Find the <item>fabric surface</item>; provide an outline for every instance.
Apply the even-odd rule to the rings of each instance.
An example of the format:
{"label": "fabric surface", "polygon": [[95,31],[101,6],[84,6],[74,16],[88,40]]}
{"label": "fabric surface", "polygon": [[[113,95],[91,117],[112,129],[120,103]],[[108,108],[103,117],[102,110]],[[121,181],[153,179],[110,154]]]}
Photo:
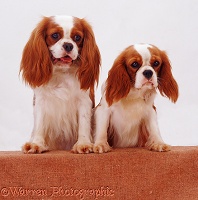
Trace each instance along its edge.
{"label": "fabric surface", "polygon": [[84,155],[78,154],[73,154],[68,151],[52,151],[37,155],[27,155],[20,152],[0,152],[0,199],[89,199],[142,200],[194,200],[198,199],[198,146],[192,147],[173,147],[171,152],[153,152],[143,148],[133,148],[115,149],[108,153],[102,154],[88,154]]}

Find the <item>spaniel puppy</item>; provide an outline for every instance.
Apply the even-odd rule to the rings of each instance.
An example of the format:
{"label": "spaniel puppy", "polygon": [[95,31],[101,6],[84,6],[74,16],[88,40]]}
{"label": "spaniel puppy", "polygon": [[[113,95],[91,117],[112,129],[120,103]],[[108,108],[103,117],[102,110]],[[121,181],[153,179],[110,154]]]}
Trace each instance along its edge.
{"label": "spaniel puppy", "polygon": [[20,71],[25,82],[31,86],[34,92],[34,125],[30,142],[26,143],[22,148],[23,153],[39,153],[50,150],[61,149],[71,149],[75,153],[88,153],[93,151],[93,146],[91,136],[91,123],[92,109],[94,106],[94,93],[95,85],[98,81],[100,64],[100,54],[95,39],[94,34],[91,27],[86,20],[75,17],[67,16],[54,16],[50,17],[44,17],[33,31],[29,40],[24,49],[21,62]]}
{"label": "spaniel puppy", "polygon": [[165,52],[152,45],[144,44],[136,44],[127,48],[118,56],[109,72],[108,77],[102,89],[102,98],[99,105],[96,107],[95,114],[95,121],[96,125],[95,136],[94,152],[102,153],[110,151],[110,146],[117,147],[129,147],[146,146],[148,149],[156,151],[168,151],[172,148],[163,142],[158,126],[156,114],[156,110],[154,106],[154,99],[156,95],[156,90],[158,89],[162,96],[168,97],[171,101],[175,103],[178,97],[178,86],[171,72],[171,66],[168,58]]}

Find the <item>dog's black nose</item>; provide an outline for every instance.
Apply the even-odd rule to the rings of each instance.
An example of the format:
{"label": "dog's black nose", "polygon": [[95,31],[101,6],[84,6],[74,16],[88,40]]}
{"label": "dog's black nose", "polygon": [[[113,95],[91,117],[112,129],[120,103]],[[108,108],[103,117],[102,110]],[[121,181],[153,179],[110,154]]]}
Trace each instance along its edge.
{"label": "dog's black nose", "polygon": [[149,80],[152,76],[153,75],[153,71],[149,70],[145,70],[143,73],[143,74],[145,77],[146,78]]}
{"label": "dog's black nose", "polygon": [[66,51],[67,52],[68,52],[72,51],[73,47],[73,44],[69,43],[65,43],[64,42],[63,47]]}

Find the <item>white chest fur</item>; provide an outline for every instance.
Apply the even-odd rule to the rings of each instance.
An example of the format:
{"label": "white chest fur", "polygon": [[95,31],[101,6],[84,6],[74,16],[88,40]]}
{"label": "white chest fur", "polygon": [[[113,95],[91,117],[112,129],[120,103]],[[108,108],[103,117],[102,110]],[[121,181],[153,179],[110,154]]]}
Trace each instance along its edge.
{"label": "white chest fur", "polygon": [[152,90],[148,93],[143,94],[145,95],[138,96],[134,98],[134,94],[130,95],[130,94],[125,98],[122,99],[118,102],[112,105],[110,108],[111,115],[110,120],[110,126],[114,131],[114,142],[113,140],[114,146],[120,147],[133,146],[137,145],[138,139],[138,133],[140,124],[143,120],[147,120],[147,118],[151,115],[148,113],[151,113],[153,109],[153,101],[155,94]]}
{"label": "white chest fur", "polygon": [[48,142],[49,149],[70,149],[78,139],[78,113],[81,106],[86,104],[89,110],[91,107],[91,101],[89,98],[88,91],[81,90],[79,82],[76,77],[74,73],[64,73],[56,72],[53,76],[49,83],[43,86],[34,89],[36,99],[34,109],[34,113],[35,121],[34,128],[33,132],[40,132],[39,128],[43,132],[45,140]]}

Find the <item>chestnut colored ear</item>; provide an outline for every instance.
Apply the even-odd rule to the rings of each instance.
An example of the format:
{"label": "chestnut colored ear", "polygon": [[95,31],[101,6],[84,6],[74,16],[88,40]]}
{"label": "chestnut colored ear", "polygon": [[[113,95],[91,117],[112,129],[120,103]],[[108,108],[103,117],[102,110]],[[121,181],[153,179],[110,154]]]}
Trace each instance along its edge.
{"label": "chestnut colored ear", "polygon": [[124,56],[121,54],[115,61],[113,65],[108,74],[108,77],[106,83],[106,100],[109,106],[110,106],[115,102],[119,101],[121,98],[126,97],[129,92],[131,88],[131,81],[129,76],[126,70],[126,68],[124,60]]}
{"label": "chestnut colored ear", "polygon": [[162,60],[162,65],[160,70],[158,74],[159,81],[158,79],[159,85],[158,83],[158,88],[162,96],[166,96],[167,97],[174,103],[177,101],[179,94],[178,85],[173,76],[171,70],[171,65],[169,60],[168,57],[165,52],[162,52],[161,56]]}
{"label": "chestnut colored ear", "polygon": [[83,27],[84,35],[83,45],[80,56],[81,63],[77,73],[78,74],[78,78],[80,82],[81,86],[81,90],[82,89],[86,90],[90,88],[93,90],[94,90],[95,81],[98,85],[100,67],[101,61],[100,53],[97,45],[95,39],[94,34],[91,27],[87,22],[85,19],[81,19],[81,23]]}
{"label": "chestnut colored ear", "polygon": [[52,73],[52,65],[48,48],[45,41],[45,34],[47,27],[48,23],[50,19],[46,17],[43,18],[43,19],[37,26],[33,31],[23,51],[22,59],[21,61],[20,72],[22,72],[22,76],[26,83],[30,85],[32,88],[37,87],[48,82],[51,77]]}

